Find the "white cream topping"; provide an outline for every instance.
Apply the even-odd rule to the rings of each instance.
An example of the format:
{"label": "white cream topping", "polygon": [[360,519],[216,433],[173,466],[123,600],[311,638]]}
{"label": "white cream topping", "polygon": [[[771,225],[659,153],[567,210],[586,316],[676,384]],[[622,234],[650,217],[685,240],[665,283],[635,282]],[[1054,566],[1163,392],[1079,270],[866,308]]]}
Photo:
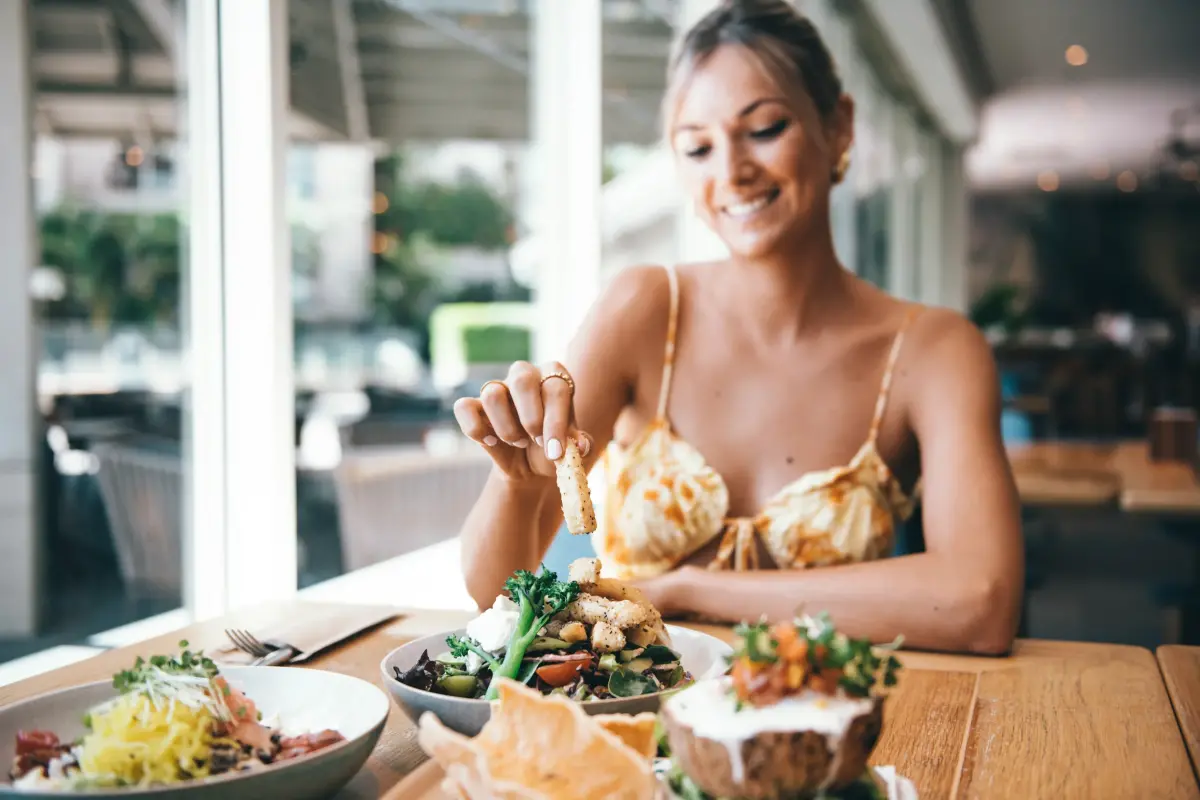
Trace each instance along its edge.
{"label": "white cream topping", "polygon": [[516,628],[520,614],[519,606],[504,595],[497,597],[492,607],[468,623],[466,627],[466,636],[476,641],[483,650],[493,654],[498,654],[506,648]]}

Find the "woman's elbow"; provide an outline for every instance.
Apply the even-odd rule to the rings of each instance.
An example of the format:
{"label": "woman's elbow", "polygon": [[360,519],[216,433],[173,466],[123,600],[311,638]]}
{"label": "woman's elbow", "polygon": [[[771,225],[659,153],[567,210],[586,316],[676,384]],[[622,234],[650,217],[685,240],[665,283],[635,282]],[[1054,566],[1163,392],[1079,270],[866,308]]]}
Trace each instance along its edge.
{"label": "woman's elbow", "polygon": [[962,606],[966,611],[961,645],[963,650],[976,655],[1001,656],[1010,653],[1014,641],[1021,611],[1021,598],[1020,583],[1007,580],[997,576],[989,576],[981,579],[965,590]]}
{"label": "woman's elbow", "polygon": [[467,593],[475,603],[477,610],[481,611],[492,606],[499,592],[493,576],[479,564],[479,560],[472,557],[470,553],[464,552],[460,561],[463,580]]}

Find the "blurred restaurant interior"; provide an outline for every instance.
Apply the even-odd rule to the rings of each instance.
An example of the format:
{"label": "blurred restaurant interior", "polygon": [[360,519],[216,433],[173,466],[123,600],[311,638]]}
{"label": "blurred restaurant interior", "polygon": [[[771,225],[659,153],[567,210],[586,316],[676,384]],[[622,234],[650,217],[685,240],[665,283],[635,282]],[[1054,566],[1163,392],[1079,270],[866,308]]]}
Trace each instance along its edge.
{"label": "blurred restaurant interior", "polygon": [[[557,356],[596,291],[622,266],[703,258],[720,248],[679,196],[659,128],[659,105],[672,38],[716,0],[4,0],[0,5],[0,225],[6,268],[0,272],[0,435],[4,520],[0,541],[0,685],[244,604],[292,594],[429,608],[472,608],[458,573],[456,532],[487,477],[490,461],[457,431],[450,405],[519,360]],[[1200,643],[1200,505],[1196,415],[1200,400],[1200,145],[1200,2],[1185,0],[796,0],[823,33],[858,109],[853,163],[833,197],[834,238],[844,266],[902,297],[961,310],[991,339],[1003,380],[1003,429],[1022,495],[1028,567],[1022,636],[1135,644]]]}

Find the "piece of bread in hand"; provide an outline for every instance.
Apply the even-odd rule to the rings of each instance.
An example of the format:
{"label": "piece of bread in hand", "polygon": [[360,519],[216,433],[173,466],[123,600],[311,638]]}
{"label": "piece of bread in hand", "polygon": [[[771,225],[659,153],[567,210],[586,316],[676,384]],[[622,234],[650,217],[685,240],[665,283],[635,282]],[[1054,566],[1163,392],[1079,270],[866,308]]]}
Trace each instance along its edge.
{"label": "piece of bread in hand", "polygon": [[592,501],[586,472],[584,468],[582,457],[574,441],[567,439],[562,457],[555,462],[557,483],[561,498],[564,516],[569,532],[578,535],[594,533],[597,526],[596,517]]}

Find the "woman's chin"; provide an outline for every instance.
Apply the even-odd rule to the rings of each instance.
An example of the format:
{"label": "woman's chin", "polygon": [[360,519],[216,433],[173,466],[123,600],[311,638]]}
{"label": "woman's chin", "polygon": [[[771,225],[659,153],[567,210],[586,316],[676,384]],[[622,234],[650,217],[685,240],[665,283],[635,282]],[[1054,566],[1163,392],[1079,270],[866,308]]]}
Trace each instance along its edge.
{"label": "woman's chin", "polygon": [[762,260],[778,255],[785,250],[784,243],[788,239],[779,232],[764,233],[760,234],[723,237],[723,240],[732,256],[741,260]]}

